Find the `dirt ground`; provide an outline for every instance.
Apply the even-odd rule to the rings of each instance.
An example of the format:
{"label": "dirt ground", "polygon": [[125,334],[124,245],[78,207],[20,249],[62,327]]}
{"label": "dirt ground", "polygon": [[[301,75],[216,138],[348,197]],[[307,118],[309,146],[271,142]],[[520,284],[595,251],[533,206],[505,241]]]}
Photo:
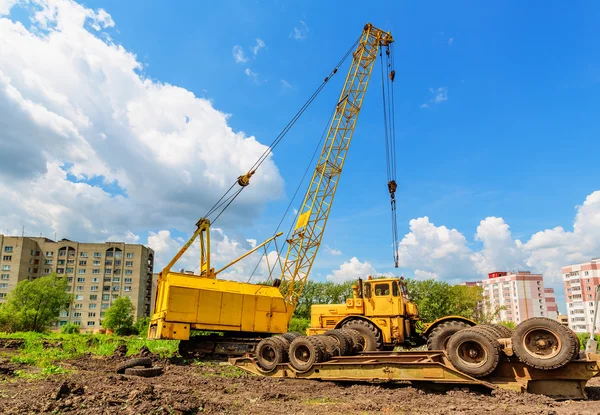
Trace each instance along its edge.
{"label": "dirt ground", "polygon": [[235,368],[215,362],[188,362],[155,358],[155,365],[164,367],[164,374],[153,379],[114,374],[115,367],[129,358],[114,356],[101,358],[91,356],[63,362],[61,366],[72,371],[68,374],[56,375],[41,379],[28,379],[14,374],[15,369],[33,373],[38,369],[9,362],[10,358],[5,354],[0,359],[0,414],[195,414],[202,413],[225,414],[368,414],[376,413],[425,414],[600,414],[600,378],[591,379],[586,390],[590,398],[586,401],[555,401],[547,397],[499,390],[487,394],[463,389],[458,389],[441,392],[415,388],[409,385],[371,384],[353,384],[300,380],[271,379],[245,374]]}

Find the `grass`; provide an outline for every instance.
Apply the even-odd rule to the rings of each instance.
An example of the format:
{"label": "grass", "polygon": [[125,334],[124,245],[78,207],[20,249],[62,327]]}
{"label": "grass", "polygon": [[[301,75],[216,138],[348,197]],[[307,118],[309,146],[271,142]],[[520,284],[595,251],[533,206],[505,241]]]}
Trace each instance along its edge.
{"label": "grass", "polygon": [[[142,347],[146,346],[151,352],[163,357],[170,357],[175,355],[178,349],[178,341],[158,340],[150,340],[133,336],[125,337],[113,335],[97,334],[63,334],[53,333],[45,334],[29,332],[23,333],[0,333],[0,338],[21,339],[25,340],[23,347],[11,358],[11,362],[41,367],[43,375],[59,374],[59,366],[55,366],[55,362],[76,358],[89,353],[98,356],[108,356],[113,354],[119,345],[126,344],[129,356],[138,353]],[[58,347],[44,347],[44,341],[49,341],[53,343],[63,343]]]}

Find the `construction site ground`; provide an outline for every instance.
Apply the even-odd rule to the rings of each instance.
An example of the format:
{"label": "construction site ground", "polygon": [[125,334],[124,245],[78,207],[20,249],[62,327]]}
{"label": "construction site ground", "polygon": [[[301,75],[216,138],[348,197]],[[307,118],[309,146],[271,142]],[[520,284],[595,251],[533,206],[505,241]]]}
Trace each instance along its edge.
{"label": "construction site ground", "polygon": [[369,414],[382,412],[404,414],[600,414],[600,378],[591,379],[586,389],[589,399],[585,401],[555,401],[547,397],[499,390],[487,393],[461,388],[438,391],[426,386],[417,388],[408,384],[360,384],[267,378],[248,374],[218,361],[189,361],[179,358],[166,359],[151,355],[156,365],[164,367],[164,374],[153,378],[144,378],[117,374],[113,371],[117,365],[132,357],[124,356],[122,351],[111,356],[84,356],[60,362],[60,367],[69,373],[42,375],[42,369],[33,365],[13,362],[11,355],[16,353],[15,349],[0,349],[0,414],[196,414],[205,413],[228,414]]}

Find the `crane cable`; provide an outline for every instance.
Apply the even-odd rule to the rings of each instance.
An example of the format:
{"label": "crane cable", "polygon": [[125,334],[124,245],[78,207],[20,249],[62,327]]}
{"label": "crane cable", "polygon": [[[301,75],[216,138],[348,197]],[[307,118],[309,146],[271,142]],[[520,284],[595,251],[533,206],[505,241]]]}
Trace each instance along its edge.
{"label": "crane cable", "polygon": [[[269,156],[284,137],[313,102],[328,82],[337,72],[339,68],[345,61],[355,48],[359,42],[361,37],[359,36],[329,74],[304,104],[297,112],[276,137],[245,175],[239,177],[203,217],[207,218],[221,209],[220,211],[212,221],[213,224],[238,196],[249,183],[250,178],[254,175],[256,171]],[[237,183],[240,187],[236,190],[233,190]]]}
{"label": "crane cable", "polygon": [[392,231],[392,241],[394,264],[397,269],[399,265],[398,248],[398,234],[395,193],[397,189],[396,174],[396,149],[395,126],[394,91],[393,87],[395,76],[394,62],[393,55],[393,44],[387,46],[385,52],[385,63],[382,48],[380,51],[383,107],[384,129],[384,136],[386,156],[387,183],[390,196]]}

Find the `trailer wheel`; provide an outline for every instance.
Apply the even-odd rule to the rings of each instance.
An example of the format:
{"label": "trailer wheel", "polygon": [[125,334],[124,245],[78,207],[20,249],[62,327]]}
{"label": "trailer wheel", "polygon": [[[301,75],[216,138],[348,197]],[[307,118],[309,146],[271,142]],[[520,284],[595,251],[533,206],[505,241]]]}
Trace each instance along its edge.
{"label": "trailer wheel", "polygon": [[339,343],[336,339],[330,336],[322,335],[318,335],[314,337],[316,337],[323,342],[327,353],[327,358],[341,355]]}
{"label": "trailer wheel", "polygon": [[326,354],[325,347],[322,341],[315,337],[309,337],[303,336],[295,339],[292,343],[289,350],[290,363],[293,368],[301,372],[309,370],[315,363],[324,362]]}
{"label": "trailer wheel", "polygon": [[493,327],[499,331],[500,331],[502,336],[499,338],[509,338],[512,336],[513,332],[513,330],[507,327],[500,324],[490,324],[489,326]]}
{"label": "trailer wheel", "polygon": [[440,324],[432,330],[427,339],[427,350],[445,350],[447,346],[449,340],[451,336],[461,330],[466,329],[472,327],[464,322],[456,320],[451,320]]}
{"label": "trailer wheel", "polygon": [[526,320],[519,324],[515,330],[511,338],[513,350],[522,362],[537,369],[548,370],[561,367],[570,361],[575,354],[576,342],[574,338],[570,333],[568,329],[558,322],[545,317],[535,317]]}
{"label": "trailer wheel", "polygon": [[258,365],[264,370],[269,371],[274,370],[277,365],[286,361],[287,351],[284,343],[279,339],[274,337],[270,337],[260,341],[256,347],[256,357]]}
{"label": "trailer wheel", "polygon": [[474,377],[483,377],[493,372],[498,365],[500,356],[500,346],[498,342],[487,330],[481,329],[464,329],[452,335],[447,345],[448,356],[453,366],[460,371]]}
{"label": "trailer wheel", "polygon": [[301,337],[302,335],[302,334],[295,332],[288,332],[281,335],[281,336],[291,343],[292,341],[298,337]]}
{"label": "trailer wheel", "polygon": [[340,352],[340,355],[344,356],[352,354],[353,345],[353,341],[346,332],[340,329],[335,329],[327,331],[324,335],[335,339],[338,344]]}
{"label": "trailer wheel", "polygon": [[342,326],[345,328],[352,329],[357,331],[364,339],[364,351],[370,351],[383,350],[383,342],[382,335],[375,325],[369,322],[362,320],[352,320]]}
{"label": "trailer wheel", "polygon": [[340,330],[347,335],[350,340],[351,347],[350,354],[357,354],[364,350],[365,340],[363,336],[356,330],[344,327]]}
{"label": "trailer wheel", "polygon": [[482,330],[486,331],[490,334],[496,339],[503,338],[504,336],[504,332],[496,327],[495,325],[488,324],[484,324],[482,325],[477,325],[472,327],[472,329],[478,330]]}
{"label": "trailer wheel", "polygon": [[578,360],[581,349],[581,345],[579,339],[577,335],[574,331],[569,328],[565,327],[569,332],[573,339],[575,344],[573,355],[571,359],[572,360]]}

